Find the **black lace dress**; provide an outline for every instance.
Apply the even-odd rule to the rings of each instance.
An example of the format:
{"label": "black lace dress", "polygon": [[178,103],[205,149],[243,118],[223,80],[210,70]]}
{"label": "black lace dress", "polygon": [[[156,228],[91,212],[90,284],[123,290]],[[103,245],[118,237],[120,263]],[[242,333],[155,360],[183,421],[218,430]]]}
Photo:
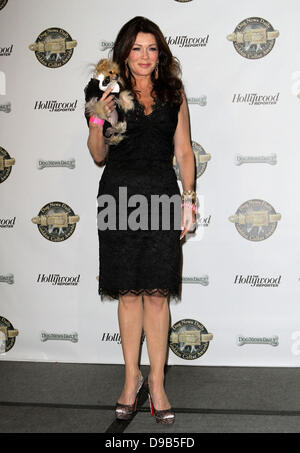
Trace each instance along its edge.
{"label": "black lace dress", "polygon": [[[180,297],[181,275],[181,247],[180,243],[181,213],[178,225],[178,214],[181,210],[180,191],[172,162],[174,153],[173,138],[177,124],[179,107],[175,107],[155,101],[152,112],[147,116],[144,112],[144,107],[134,98],[135,108],[126,114],[127,128],[124,139],[117,145],[110,146],[106,165],[100,179],[98,195],[98,225],[100,265],[99,274],[99,293],[103,299],[119,299],[120,295],[129,294],[139,295],[144,294],[175,298]],[[152,195],[160,196],[164,194],[170,197],[175,194],[175,202],[169,204],[170,209],[160,208],[157,221],[157,210],[151,209]],[[155,230],[151,221],[151,214],[156,218]],[[163,224],[163,216],[165,221],[167,215],[171,225]],[[148,217],[145,215],[145,200],[147,200]],[[102,228],[104,221],[110,226],[106,229]],[[143,210],[138,217],[137,212],[143,205]],[[137,195],[129,203],[130,197]],[[145,227],[146,216],[149,221]],[[142,194],[143,203],[139,201]]]}

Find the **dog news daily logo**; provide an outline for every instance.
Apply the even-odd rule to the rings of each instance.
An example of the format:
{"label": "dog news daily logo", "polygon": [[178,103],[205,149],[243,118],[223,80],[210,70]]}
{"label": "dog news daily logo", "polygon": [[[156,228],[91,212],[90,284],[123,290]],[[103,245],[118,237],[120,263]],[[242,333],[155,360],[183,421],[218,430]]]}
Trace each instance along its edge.
{"label": "dog news daily logo", "polygon": [[237,336],[237,344],[238,346],[242,346],[247,344],[268,345],[275,347],[279,345],[279,336],[275,335],[271,337],[263,337],[245,336],[241,334]]}
{"label": "dog news daily logo", "polygon": [[277,163],[277,155],[276,153],[272,153],[268,155],[255,155],[257,156],[251,155],[246,155],[236,154],[234,158],[234,163],[239,166],[243,164],[254,163],[266,163],[272,165],[276,165]]}
{"label": "dog news daily logo", "polygon": [[69,341],[72,343],[76,343],[79,341],[77,332],[69,333],[71,334],[65,333],[49,333],[44,331],[42,332],[41,333],[40,338],[42,342],[45,342],[49,340],[60,341]]}
{"label": "dog news daily logo", "polygon": [[9,273],[5,275],[1,275],[0,273],[0,283],[5,283],[10,284],[8,285],[14,284],[14,275],[11,273]]}
{"label": "dog news daily logo", "polygon": [[16,339],[16,335],[17,337],[19,333],[18,330],[14,328],[10,321],[5,318],[0,316],[0,354],[3,354],[9,351],[14,346]]}
{"label": "dog news daily logo", "polygon": [[40,63],[49,68],[57,68],[63,66],[70,60],[77,45],[77,41],[72,39],[70,35],[64,29],[54,27],[47,29],[41,33],[33,44],[29,45],[29,49],[35,52],[36,57]]}
{"label": "dog news daily logo", "polygon": [[207,105],[207,95],[201,95],[197,97],[188,97],[187,100],[188,104],[191,105],[197,105],[202,106],[202,107]]}
{"label": "dog news daily logo", "polygon": [[196,320],[190,319],[183,319],[174,324],[170,331],[169,340],[169,345],[174,354],[185,360],[193,360],[197,359],[207,351],[209,343],[213,338],[213,334],[209,333],[205,327],[201,323]]}
{"label": "dog news daily logo", "polygon": [[39,230],[43,237],[53,242],[61,242],[69,238],[74,232],[76,227],[76,223],[80,220],[80,217],[74,213],[72,209],[66,204],[61,202],[55,201],[56,202],[51,202],[44,206],[36,217],[32,218],[32,222],[37,225]]}
{"label": "dog news daily logo", "polygon": [[207,275],[204,275],[200,276],[194,276],[188,277],[182,276],[182,283],[185,284],[200,284],[204,286],[208,286],[209,282],[209,276]]}
{"label": "dog news daily logo", "polygon": [[9,176],[11,172],[12,167],[15,163],[15,159],[10,157],[9,153],[4,149],[5,148],[0,147],[0,183],[4,182]]}
{"label": "dog news daily logo", "polygon": [[277,226],[278,221],[281,219],[281,214],[277,213],[271,205],[263,200],[257,199],[253,199],[245,202],[238,208],[235,214],[229,217],[229,220],[235,224],[237,230],[244,238],[255,242],[264,240],[270,237],[274,232]]}
{"label": "dog news daily logo", "polygon": [[251,17],[244,20],[237,25],[233,33],[229,34],[226,38],[233,43],[234,47],[239,54],[244,57],[250,59],[257,59],[265,56],[273,49],[276,39],[279,35],[279,31],[275,30],[271,24],[264,19],[257,17]]}
{"label": "dog news daily logo", "polygon": [[71,158],[67,160],[50,160],[38,159],[37,164],[37,168],[40,170],[47,168],[54,168],[61,167],[65,168],[74,169],[75,167],[75,158]]}
{"label": "dog news daily logo", "polygon": [[7,4],[8,0],[0,0],[0,10],[2,10]]}

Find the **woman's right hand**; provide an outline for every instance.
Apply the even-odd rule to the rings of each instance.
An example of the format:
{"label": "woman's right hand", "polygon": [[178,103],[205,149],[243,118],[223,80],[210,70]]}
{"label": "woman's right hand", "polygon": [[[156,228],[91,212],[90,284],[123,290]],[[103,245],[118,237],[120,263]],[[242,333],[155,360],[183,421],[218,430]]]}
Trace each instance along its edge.
{"label": "woman's right hand", "polygon": [[[108,146],[105,142],[103,134],[103,125],[97,124],[98,123],[89,122],[89,135],[87,143],[88,147],[93,158],[96,163],[103,162],[108,152]],[[96,112],[98,117],[103,119],[107,119],[110,113],[115,107],[114,96],[110,94],[113,88],[113,86],[108,87],[102,96],[96,104],[96,106],[98,105],[100,111]],[[98,114],[102,112],[102,115]]]}
{"label": "woman's right hand", "polygon": [[[105,120],[108,119],[112,111],[116,108],[115,99],[114,95],[110,94],[114,87],[114,85],[108,87],[95,105],[94,109],[98,117]],[[95,127],[98,128],[103,127],[95,123],[89,123],[91,128]]]}
{"label": "woman's right hand", "polygon": [[107,88],[100,99],[100,101],[104,103],[104,108],[106,112],[108,115],[109,116],[112,111],[116,108],[115,97],[114,95],[110,95],[111,91],[114,89],[115,85],[116,84],[113,84]]}

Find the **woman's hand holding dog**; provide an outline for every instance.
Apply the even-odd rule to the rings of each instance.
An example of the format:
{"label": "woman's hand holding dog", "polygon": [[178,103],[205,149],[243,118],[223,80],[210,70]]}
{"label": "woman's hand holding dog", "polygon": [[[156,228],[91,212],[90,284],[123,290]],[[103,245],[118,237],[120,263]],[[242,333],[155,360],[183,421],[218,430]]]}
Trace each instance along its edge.
{"label": "woman's hand holding dog", "polygon": [[[108,147],[105,143],[104,138],[102,134],[103,126],[97,123],[89,122],[89,128],[88,147],[91,153],[94,160],[99,163],[104,160],[108,152]],[[113,90],[113,86],[109,86],[97,103],[99,107],[98,111],[102,112],[102,115],[99,115],[99,117],[103,116],[103,120],[104,119],[108,118],[111,113],[116,107],[114,100],[114,96],[109,94]]]}
{"label": "woman's hand holding dog", "polygon": [[[98,117],[103,119],[105,120],[109,118],[111,114],[111,113],[116,107],[115,101],[115,97],[109,93],[113,90],[114,86],[113,85],[106,89],[106,90],[96,104],[95,107],[96,112]],[[95,123],[90,123],[90,128],[101,128],[103,127]]]}
{"label": "woman's hand holding dog", "polygon": [[104,103],[104,109],[108,117],[109,117],[111,112],[116,108],[115,99],[114,95],[110,95],[110,93],[114,88],[114,84],[111,85],[103,94],[99,101],[100,103],[100,101]]}

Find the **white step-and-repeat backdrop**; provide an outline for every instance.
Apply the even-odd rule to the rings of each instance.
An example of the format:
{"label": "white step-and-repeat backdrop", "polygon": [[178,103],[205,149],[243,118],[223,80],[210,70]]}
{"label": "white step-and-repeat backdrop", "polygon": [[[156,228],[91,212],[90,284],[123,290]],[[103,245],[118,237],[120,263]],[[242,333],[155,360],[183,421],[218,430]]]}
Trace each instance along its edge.
{"label": "white step-and-repeat backdrop", "polygon": [[[134,16],[141,15],[150,18],[160,26],[173,53],[181,61],[182,75],[190,108],[191,132],[197,168],[197,192],[202,206],[196,232],[188,235],[183,244],[182,298],[180,302],[171,301],[172,328],[170,332],[169,364],[184,365],[251,366],[300,366],[300,205],[298,200],[300,157],[300,42],[299,31],[300,5],[298,0],[254,0],[250,2],[213,0],[51,0],[0,0],[0,341],[0,360],[14,360],[98,363],[123,363],[117,317],[117,302],[102,302],[97,292],[98,284],[97,189],[103,169],[94,164],[86,145],[88,130],[84,115],[84,88],[91,75],[91,64],[108,55],[121,26]],[[142,364],[148,364],[146,344],[142,344]]]}

